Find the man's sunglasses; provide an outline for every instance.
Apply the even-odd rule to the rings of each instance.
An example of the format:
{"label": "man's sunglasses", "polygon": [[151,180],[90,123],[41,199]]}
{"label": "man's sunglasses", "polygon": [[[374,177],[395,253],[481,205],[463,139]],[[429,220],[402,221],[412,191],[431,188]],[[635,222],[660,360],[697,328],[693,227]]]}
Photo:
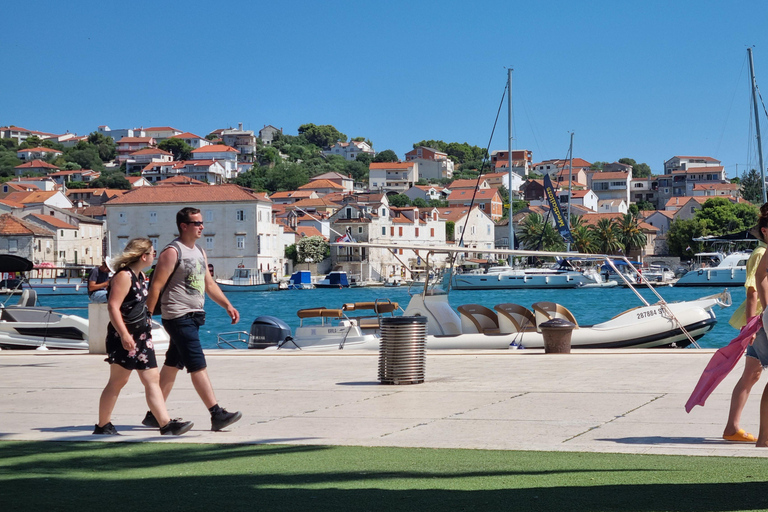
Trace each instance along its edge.
{"label": "man's sunglasses", "polygon": [[201,221],[187,221],[183,223],[190,224],[196,226],[203,226],[205,222]]}

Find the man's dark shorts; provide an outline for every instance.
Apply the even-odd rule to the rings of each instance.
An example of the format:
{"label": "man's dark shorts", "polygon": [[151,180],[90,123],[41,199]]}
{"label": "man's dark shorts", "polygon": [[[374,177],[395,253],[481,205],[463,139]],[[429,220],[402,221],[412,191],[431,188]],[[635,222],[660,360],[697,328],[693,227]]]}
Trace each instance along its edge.
{"label": "man's dark shorts", "polygon": [[189,374],[207,368],[207,363],[201,345],[199,337],[199,327],[205,323],[205,312],[193,312],[171,320],[163,319],[162,323],[170,338],[169,348],[166,353],[164,365],[182,369],[186,368]]}

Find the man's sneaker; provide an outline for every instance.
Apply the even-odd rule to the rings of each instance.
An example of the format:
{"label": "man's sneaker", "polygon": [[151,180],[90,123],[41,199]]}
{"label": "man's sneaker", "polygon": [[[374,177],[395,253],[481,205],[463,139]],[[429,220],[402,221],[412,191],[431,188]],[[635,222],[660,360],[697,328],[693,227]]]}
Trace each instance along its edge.
{"label": "man's sneaker", "polygon": [[99,427],[97,423],[93,432],[94,435],[120,435],[112,423],[109,422],[102,427]]}
{"label": "man's sneaker", "polygon": [[189,431],[194,425],[192,421],[183,422],[178,419],[172,419],[169,423],[164,426],[160,428],[161,435],[181,435]]}
{"label": "man's sneaker", "polygon": [[211,415],[211,431],[219,431],[241,419],[242,415],[241,411],[229,412],[222,408],[218,412]]}
{"label": "man's sneaker", "polygon": [[160,426],[157,420],[151,411],[147,411],[147,412],[144,419],[142,420],[142,424],[145,426],[155,428],[160,428]]}

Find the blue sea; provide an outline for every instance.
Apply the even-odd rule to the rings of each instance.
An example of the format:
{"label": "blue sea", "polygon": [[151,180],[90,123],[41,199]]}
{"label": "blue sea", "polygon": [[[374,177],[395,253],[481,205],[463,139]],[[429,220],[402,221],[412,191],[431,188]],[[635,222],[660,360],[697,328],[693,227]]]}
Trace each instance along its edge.
{"label": "blue sea", "polygon": [[[294,331],[299,324],[296,313],[299,309],[317,307],[340,308],[343,303],[369,301],[385,298],[398,302],[405,309],[409,300],[409,289],[405,286],[396,288],[382,287],[339,289],[291,290],[267,292],[247,292],[229,293],[228,298],[240,312],[241,320],[237,325],[233,325],[223,309],[209,299],[206,300],[206,323],[201,329],[201,338],[204,348],[217,348],[217,334],[236,330],[249,331],[252,321],[262,315],[275,316],[285,321]],[[568,308],[582,326],[602,322],[630,308],[643,305],[630,288],[617,287],[608,289],[578,289],[492,290],[486,291],[464,290],[452,290],[449,296],[450,302],[454,308],[462,304],[477,303],[492,307],[496,304],[507,302],[519,304],[530,308],[531,304],[540,301],[556,302]],[[727,309],[714,308],[718,321],[716,327],[697,342],[704,348],[718,348],[728,343],[738,332],[727,323],[735,308],[745,299],[744,287],[730,289],[734,304]],[[656,291],[668,302],[690,300],[722,292],[723,287],[659,287]],[[72,296],[45,296],[39,298],[39,304],[56,308],[73,308],[62,311],[87,317],[87,295]],[[651,303],[658,301],[651,290],[643,289],[639,292]]]}

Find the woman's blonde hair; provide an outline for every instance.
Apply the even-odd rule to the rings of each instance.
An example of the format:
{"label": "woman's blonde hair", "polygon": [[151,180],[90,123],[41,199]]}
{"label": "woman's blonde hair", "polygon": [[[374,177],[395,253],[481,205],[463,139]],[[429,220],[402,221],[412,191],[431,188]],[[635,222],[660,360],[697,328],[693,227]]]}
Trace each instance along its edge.
{"label": "woman's blonde hair", "polygon": [[139,260],[141,256],[150,251],[153,246],[152,241],[146,238],[135,238],[130,240],[121,254],[112,259],[112,266],[114,271],[118,271]]}

